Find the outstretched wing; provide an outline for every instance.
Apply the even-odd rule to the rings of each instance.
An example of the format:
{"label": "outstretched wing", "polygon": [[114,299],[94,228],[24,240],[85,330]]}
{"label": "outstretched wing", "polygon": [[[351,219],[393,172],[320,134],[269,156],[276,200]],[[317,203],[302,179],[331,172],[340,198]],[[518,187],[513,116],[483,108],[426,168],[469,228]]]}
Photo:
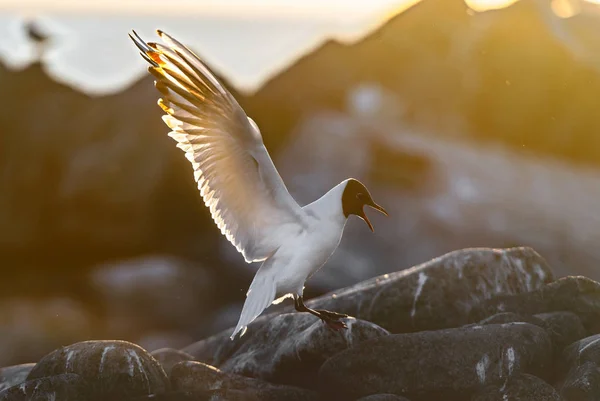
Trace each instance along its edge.
{"label": "outstretched wing", "polygon": [[168,134],[178,142],[177,146],[184,151],[194,170],[194,176],[202,197],[221,233],[232,243],[248,262],[264,260],[279,247],[283,235],[287,232],[299,232],[302,228],[303,212],[289,193],[271,160],[256,124],[248,118],[233,96],[225,88],[194,53],[167,34],[157,31],[164,44],[146,43],[134,32],[130,36],[150,65],[148,70],[156,78],[155,85],[162,95],[159,104],[166,114],[163,119],[172,132]]}

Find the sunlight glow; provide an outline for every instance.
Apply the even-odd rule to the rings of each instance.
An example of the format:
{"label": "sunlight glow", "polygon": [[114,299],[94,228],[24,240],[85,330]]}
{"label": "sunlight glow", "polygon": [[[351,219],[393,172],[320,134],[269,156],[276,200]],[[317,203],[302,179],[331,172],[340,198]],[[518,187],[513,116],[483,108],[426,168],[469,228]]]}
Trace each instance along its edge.
{"label": "sunlight glow", "polygon": [[515,3],[520,0],[464,0],[468,7],[477,12],[481,12],[489,10],[501,9],[509,6]]}

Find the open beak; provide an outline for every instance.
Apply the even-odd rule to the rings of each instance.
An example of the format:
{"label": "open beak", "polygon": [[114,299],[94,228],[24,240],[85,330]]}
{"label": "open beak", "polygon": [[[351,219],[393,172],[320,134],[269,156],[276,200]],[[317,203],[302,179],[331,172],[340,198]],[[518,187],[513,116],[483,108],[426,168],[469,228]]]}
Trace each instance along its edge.
{"label": "open beak", "polygon": [[[380,212],[386,216],[389,216],[387,212],[383,207],[379,205],[374,202],[370,203],[366,203],[365,205],[370,207]],[[367,217],[363,209],[361,217],[365,222],[368,226],[373,233],[374,229],[371,223]]]}

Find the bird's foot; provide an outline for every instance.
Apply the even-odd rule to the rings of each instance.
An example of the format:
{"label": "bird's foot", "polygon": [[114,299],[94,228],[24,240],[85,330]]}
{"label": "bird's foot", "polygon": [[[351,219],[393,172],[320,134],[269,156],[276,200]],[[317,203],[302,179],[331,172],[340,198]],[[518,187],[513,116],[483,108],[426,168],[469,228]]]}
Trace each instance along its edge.
{"label": "bird's foot", "polygon": [[330,311],[324,310],[317,310],[318,313],[326,319],[334,320],[338,320],[342,318],[348,318],[349,316],[345,314]]}
{"label": "bird's foot", "polygon": [[321,320],[331,329],[335,331],[339,331],[343,329],[347,329],[349,327],[343,321],[336,319],[331,319],[325,318]]}

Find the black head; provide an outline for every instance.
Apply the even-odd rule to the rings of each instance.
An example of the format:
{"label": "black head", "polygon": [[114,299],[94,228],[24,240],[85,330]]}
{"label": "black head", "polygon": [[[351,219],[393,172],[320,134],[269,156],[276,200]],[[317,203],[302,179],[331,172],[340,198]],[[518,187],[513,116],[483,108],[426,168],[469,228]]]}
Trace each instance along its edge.
{"label": "black head", "polygon": [[363,210],[364,206],[369,206],[379,211],[387,216],[388,215],[384,208],[374,202],[369,192],[365,186],[356,179],[349,179],[344,190],[342,197],[342,206],[344,215],[347,219],[352,214],[356,215],[365,221],[371,230],[374,231],[373,227]]}

